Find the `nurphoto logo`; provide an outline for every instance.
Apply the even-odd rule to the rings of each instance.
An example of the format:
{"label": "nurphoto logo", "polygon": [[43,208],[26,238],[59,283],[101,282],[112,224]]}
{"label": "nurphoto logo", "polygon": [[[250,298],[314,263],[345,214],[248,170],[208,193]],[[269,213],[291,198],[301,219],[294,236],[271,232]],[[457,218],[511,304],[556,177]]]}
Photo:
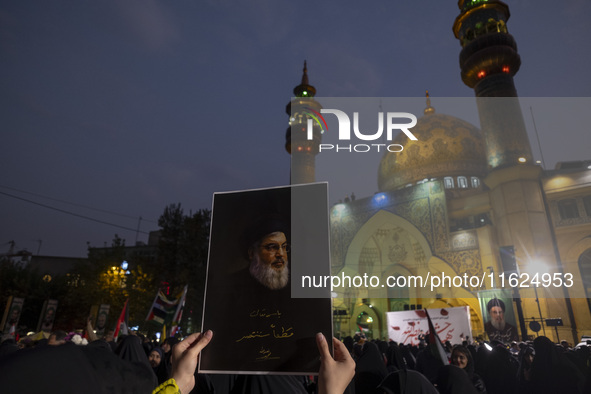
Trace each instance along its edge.
{"label": "nurphoto logo", "polygon": [[[359,112],[353,112],[353,137],[362,141],[376,141],[381,140],[384,132],[384,123],[386,123],[386,141],[393,141],[393,130],[401,130],[410,140],[418,140],[409,129],[415,126],[417,122],[416,116],[410,113],[404,112],[378,112],[378,127],[377,131],[370,133],[362,132],[359,127]],[[315,122],[320,126],[323,132],[328,130],[327,122],[321,114],[331,114],[336,116],[338,123],[338,141],[352,141],[351,124],[349,116],[343,111],[335,109],[321,109],[319,113],[309,108],[305,108],[308,110],[307,129],[307,140],[313,140],[313,127]],[[319,152],[332,150],[339,152],[343,151],[350,152],[368,152],[374,150],[378,152],[384,149],[390,152],[402,152],[403,146],[399,144],[371,143],[361,143],[359,144],[320,144],[319,148]]]}

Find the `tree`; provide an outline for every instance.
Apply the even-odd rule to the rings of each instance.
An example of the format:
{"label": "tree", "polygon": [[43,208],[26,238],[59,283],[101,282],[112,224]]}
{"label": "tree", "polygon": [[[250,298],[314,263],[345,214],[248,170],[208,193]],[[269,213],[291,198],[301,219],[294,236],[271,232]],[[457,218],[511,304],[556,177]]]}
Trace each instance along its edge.
{"label": "tree", "polygon": [[[180,203],[167,206],[158,223],[161,228],[157,268],[157,272],[163,286],[168,286],[168,295],[176,295],[181,291],[185,284],[189,286],[186,298],[182,326],[187,333],[189,317],[192,321],[200,320],[202,310],[209,239],[209,232],[211,217],[211,211],[206,209],[200,210],[194,214],[185,215]],[[199,321],[197,327],[201,326]]]}
{"label": "tree", "polygon": [[[90,248],[88,260],[80,263],[68,275],[68,293],[60,306],[60,314],[63,310],[63,316],[59,314],[57,323],[62,327],[68,329],[85,327],[89,312],[92,305],[108,304],[110,308],[108,327],[112,327],[119,315],[126,299],[129,299],[129,322],[132,326],[142,324],[152,301],[153,293],[156,283],[152,271],[148,269],[149,263],[145,258],[134,253],[132,248],[126,248],[124,240],[116,234],[110,248]],[[128,267],[122,268],[123,261],[128,262]]]}

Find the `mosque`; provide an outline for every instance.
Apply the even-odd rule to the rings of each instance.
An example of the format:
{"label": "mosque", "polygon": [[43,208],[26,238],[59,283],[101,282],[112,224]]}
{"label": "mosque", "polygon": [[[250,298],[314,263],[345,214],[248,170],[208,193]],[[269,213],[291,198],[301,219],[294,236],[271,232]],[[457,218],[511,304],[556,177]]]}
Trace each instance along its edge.
{"label": "mosque", "polygon": [[[330,208],[332,275],[369,275],[381,278],[419,276],[464,276],[497,279],[483,284],[473,282],[430,291],[411,286],[379,288],[346,286],[335,289],[334,312],[335,334],[345,336],[363,330],[374,338],[388,338],[388,328],[385,313],[392,311],[470,306],[471,337],[485,337],[484,325],[490,318],[485,306],[490,297],[505,298],[506,319],[518,328],[520,338],[546,335],[555,341],[566,340],[576,345],[584,334],[591,335],[591,161],[559,162],[554,170],[545,170],[534,161],[513,79],[521,64],[516,43],[506,27],[510,14],[507,4],[494,0],[459,0],[460,13],[453,25],[454,34],[461,44],[460,62],[462,82],[474,89],[480,122],[480,129],[461,119],[436,112],[427,94],[426,109],[411,132],[418,138],[414,142],[401,132],[392,142],[404,145],[404,152],[385,152],[377,170],[378,193],[365,197],[352,198]],[[292,156],[291,183],[315,182],[315,162],[322,136],[316,124],[312,140],[305,137],[307,121],[304,108],[320,111],[322,107],[314,98],[317,90],[309,83],[305,65],[302,81],[294,90],[295,96],[287,106],[290,123],[286,136],[286,149]]]}

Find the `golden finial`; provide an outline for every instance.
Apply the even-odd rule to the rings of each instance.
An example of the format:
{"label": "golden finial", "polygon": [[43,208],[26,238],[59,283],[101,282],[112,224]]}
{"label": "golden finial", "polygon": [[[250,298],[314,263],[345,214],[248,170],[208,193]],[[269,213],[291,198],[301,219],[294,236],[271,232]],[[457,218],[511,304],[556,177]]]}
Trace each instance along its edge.
{"label": "golden finial", "polygon": [[426,90],[426,103],[427,107],[425,108],[424,113],[426,115],[430,114],[435,113],[435,109],[431,106],[431,102],[429,92],[430,91]]}

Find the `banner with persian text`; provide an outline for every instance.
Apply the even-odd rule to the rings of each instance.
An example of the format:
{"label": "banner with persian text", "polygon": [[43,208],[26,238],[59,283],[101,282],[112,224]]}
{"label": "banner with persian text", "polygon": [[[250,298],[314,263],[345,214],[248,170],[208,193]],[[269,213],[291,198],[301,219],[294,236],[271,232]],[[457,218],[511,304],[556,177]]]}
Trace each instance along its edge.
{"label": "banner with persian text", "polygon": [[[386,312],[388,327],[389,339],[401,344],[418,345],[428,332],[429,328],[428,320],[425,310],[417,310],[413,311],[408,311]],[[471,336],[470,310],[468,306],[463,307],[455,307],[435,309],[429,309],[429,315],[440,339],[444,342],[449,341],[453,344],[460,344],[469,337]]]}

